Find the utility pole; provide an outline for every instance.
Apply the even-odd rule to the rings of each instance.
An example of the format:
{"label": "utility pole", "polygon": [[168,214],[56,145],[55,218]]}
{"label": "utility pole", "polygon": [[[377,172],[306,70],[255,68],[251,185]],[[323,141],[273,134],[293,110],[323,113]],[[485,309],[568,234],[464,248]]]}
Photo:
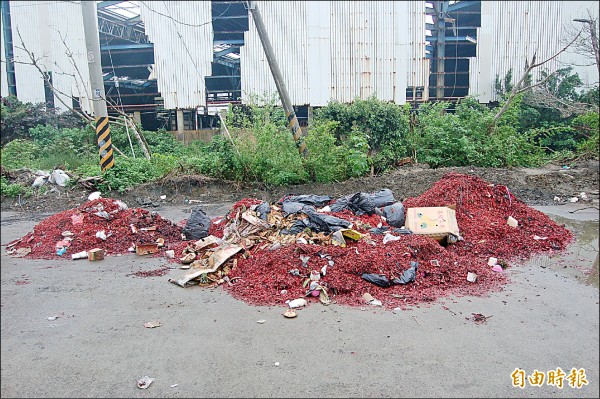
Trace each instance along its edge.
{"label": "utility pole", "polygon": [[435,23],[437,39],[436,48],[436,100],[441,102],[444,98],[445,88],[445,46],[446,40],[445,33],[446,35],[445,24],[445,14],[447,10],[448,3],[445,1],[434,1],[433,3],[435,15],[436,16]]}
{"label": "utility pole", "polygon": [[97,1],[81,1],[82,14],[83,20],[87,54],[88,66],[92,92],[92,100],[96,125],[96,133],[100,157],[100,165],[103,172],[113,167],[114,163],[112,144],[110,131],[102,72],[97,15]]}
{"label": "utility pole", "polygon": [[248,8],[251,13],[266,56],[272,74],[287,118],[288,127],[291,131],[300,153],[305,157],[307,153],[306,144],[300,140],[302,133],[299,123],[292,104],[284,81],[276,59],[260,12],[255,1],[248,1]]}
{"label": "utility pole", "polygon": [[590,35],[591,37],[592,51],[594,55],[599,74],[600,74],[600,54],[598,40],[596,32],[596,20],[588,19],[574,19],[575,22],[587,23],[589,28]]}

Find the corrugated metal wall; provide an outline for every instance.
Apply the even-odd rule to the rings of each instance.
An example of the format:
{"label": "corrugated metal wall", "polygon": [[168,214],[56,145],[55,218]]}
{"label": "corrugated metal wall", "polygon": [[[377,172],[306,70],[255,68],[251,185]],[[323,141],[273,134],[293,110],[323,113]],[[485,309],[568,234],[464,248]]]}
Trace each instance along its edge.
{"label": "corrugated metal wall", "polygon": [[[481,1],[482,19],[478,37],[477,57],[470,60],[470,85],[469,94],[478,96],[480,102],[486,103],[497,99],[494,89],[496,75],[502,80],[511,68],[513,72],[513,82],[520,77],[525,68],[525,63],[536,53],[538,62],[549,58],[565,46],[567,37],[565,30],[566,24],[571,22],[574,10],[590,8],[598,15],[598,2],[589,1],[585,2],[543,1],[501,2]],[[534,81],[537,81],[544,69],[552,71],[573,63],[577,64],[581,60],[569,52],[532,71]],[[599,80],[596,73],[595,81]],[[594,76],[590,73],[585,76]]]}
{"label": "corrugated metal wall", "polygon": [[[50,39],[50,45],[53,62],[52,68],[53,74],[53,85],[60,91],[74,97],[79,97],[82,109],[93,115],[93,107],[90,97],[91,86],[89,76],[89,69],[87,61],[87,55],[81,5],[68,2],[61,2],[50,6],[48,11],[49,23],[51,32]],[[55,105],[61,109],[65,108],[60,102],[55,100]],[[67,104],[71,106],[71,98],[62,97]]]}
{"label": "corrugated metal wall", "polygon": [[172,1],[167,2],[145,1],[140,1],[141,17],[144,22],[146,31],[150,41],[154,43],[155,67],[154,71],[157,78],[158,89],[164,99],[164,105],[166,109],[185,108],[193,108],[206,105],[205,90],[205,76],[211,75],[211,64],[213,57],[211,1],[194,2]]}
{"label": "corrugated metal wall", "polygon": [[[408,85],[427,86],[428,62],[425,58],[425,3],[421,1],[399,2],[326,1],[308,2],[268,2],[262,1],[257,3],[262,15],[292,101],[296,105],[323,106],[331,99],[351,103],[356,97],[365,98],[373,94],[383,100],[394,101],[401,104],[406,101],[406,89]],[[241,50],[242,88],[243,101],[248,101],[251,94],[277,93],[255,26],[250,17],[249,30],[245,35],[245,45]]]}
{"label": "corrugated metal wall", "polygon": [[[16,80],[18,97],[21,101],[34,103],[45,102],[44,81],[39,71],[32,65],[23,64],[22,62],[30,64],[32,60],[22,48],[23,46],[33,53],[38,63],[43,70],[52,72],[53,85],[66,95],[56,94],[71,106],[71,95],[78,96],[84,92],[84,85],[89,87],[89,76],[87,63],[80,4],[68,2],[50,2],[20,1],[11,3],[11,21],[13,36]],[[81,104],[82,108],[87,112],[91,112],[90,103],[83,98]],[[60,110],[67,109],[55,97],[55,106]],[[2,72],[2,81],[6,81],[6,69],[3,63]],[[73,63],[67,55],[67,52],[72,55]]]}
{"label": "corrugated metal wall", "polygon": [[31,63],[31,59],[21,48],[24,42],[26,48],[33,53],[36,58],[40,58],[39,63],[42,67],[47,69],[51,62],[49,59],[51,49],[42,47],[41,37],[46,37],[50,34],[48,26],[40,24],[40,15],[47,11],[47,4],[36,4],[35,1],[11,2],[11,21],[14,47],[13,45],[15,64],[15,75],[17,83],[17,90],[18,98],[23,102],[28,102],[37,103],[45,101],[43,78],[34,66],[22,64],[21,62]]}

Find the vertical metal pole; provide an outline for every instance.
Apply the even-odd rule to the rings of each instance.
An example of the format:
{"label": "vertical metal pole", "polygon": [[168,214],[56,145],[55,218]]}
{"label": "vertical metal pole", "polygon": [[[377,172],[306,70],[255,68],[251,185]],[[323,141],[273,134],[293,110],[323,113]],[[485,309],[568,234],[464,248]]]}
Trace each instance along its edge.
{"label": "vertical metal pole", "polygon": [[436,20],[435,22],[437,38],[436,65],[436,100],[439,101],[443,100],[445,95],[445,46],[445,21],[444,16],[447,9],[447,1],[434,1],[434,8],[436,16]]}
{"label": "vertical metal pole", "polygon": [[302,132],[285,84],[271,45],[262,17],[258,8],[254,1],[248,1],[248,7],[251,13],[266,56],[271,71],[287,118],[288,127],[291,131],[299,151],[302,155],[306,156],[307,152],[306,144],[301,139]]}
{"label": "vertical metal pole", "polygon": [[6,68],[7,76],[7,83],[9,95],[17,96],[16,79],[15,74],[13,50],[12,29],[10,14],[10,6],[7,0],[1,1],[2,19],[2,32],[4,36]]}
{"label": "vertical metal pole", "polygon": [[97,14],[97,5],[96,1],[82,1],[81,3],[87,54],[89,73],[92,91],[92,100],[96,125],[96,132],[100,158],[100,165],[103,172],[113,167],[114,163],[112,144],[107,109],[102,71]]}

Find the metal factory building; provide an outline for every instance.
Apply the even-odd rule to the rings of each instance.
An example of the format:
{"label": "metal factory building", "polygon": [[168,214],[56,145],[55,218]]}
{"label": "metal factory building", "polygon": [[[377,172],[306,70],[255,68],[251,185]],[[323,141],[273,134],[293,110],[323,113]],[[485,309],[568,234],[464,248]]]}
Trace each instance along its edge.
{"label": "metal factory building", "polygon": [[[471,95],[486,103],[497,101],[494,85],[497,78],[503,79],[511,70],[518,75],[535,53],[538,60],[549,58],[563,48],[575,31],[582,28],[573,19],[598,18],[599,1],[379,1],[298,1],[290,2],[256,1],[292,102],[303,124],[313,108],[326,105],[331,100],[347,102],[372,96],[399,104],[444,100],[453,101]],[[114,108],[134,115],[145,129],[196,130],[214,126],[214,111],[225,104],[250,102],[256,96],[276,96],[277,89],[246,1],[97,1],[98,27],[107,100]],[[81,6],[78,1],[2,1],[1,96],[15,95],[23,102],[45,102],[48,106],[64,110],[64,101],[92,114]],[[548,72],[571,65],[587,85],[598,84],[598,71],[583,55],[568,50],[545,65]],[[45,83],[43,73],[56,89],[54,94]],[[535,70],[534,80],[544,71]]]}

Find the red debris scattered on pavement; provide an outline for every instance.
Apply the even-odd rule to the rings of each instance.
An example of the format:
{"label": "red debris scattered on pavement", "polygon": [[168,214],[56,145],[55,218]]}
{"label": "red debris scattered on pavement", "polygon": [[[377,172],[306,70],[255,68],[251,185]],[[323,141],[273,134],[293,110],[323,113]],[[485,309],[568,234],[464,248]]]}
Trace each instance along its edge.
{"label": "red debris scattered on pavement", "polygon": [[[489,184],[479,177],[450,173],[419,197],[405,199],[404,208],[418,207],[454,206],[462,240],[444,247],[432,238],[416,235],[401,235],[399,240],[383,243],[383,235],[370,234],[371,240],[348,241],[346,247],[297,243],[286,244],[273,251],[264,245],[256,245],[235,256],[238,265],[227,274],[232,284],[222,284],[235,297],[255,305],[284,305],[286,301],[306,296],[307,291],[303,284],[313,270],[321,271],[327,265],[326,272],[318,282],[327,289],[330,299],[336,303],[354,306],[368,306],[362,296],[368,292],[386,308],[402,307],[434,301],[442,296],[455,295],[483,295],[500,288],[508,281],[505,273],[493,271],[487,263],[489,257],[495,257],[504,268],[512,261],[524,260],[534,254],[564,249],[573,239],[572,233],[543,214],[517,199],[506,186]],[[178,262],[184,249],[195,241],[181,241],[181,227],[141,208],[121,210],[117,200],[100,199],[83,204],[78,208],[54,215],[39,223],[33,232],[6,246],[13,249],[32,247],[28,258],[57,258],[55,244],[65,238],[60,234],[67,229],[75,235],[64,257],[96,246],[105,249],[108,254],[125,253],[133,243],[154,242],[159,237],[166,239],[161,254],[167,249],[175,250],[174,262]],[[361,279],[361,273],[383,274],[391,281],[408,269],[412,260],[419,263],[415,282],[383,288]],[[222,239],[225,226],[239,213],[263,201],[246,197],[235,204],[225,217],[213,219],[208,233]],[[355,230],[367,235],[369,228],[388,225],[377,215],[357,215],[347,210],[329,214],[352,222]],[[139,276],[164,275],[170,268],[137,272]],[[100,204],[111,220],[95,215]],[[104,230],[108,237],[105,242],[96,237],[96,231]],[[509,215],[518,221],[517,228],[506,225]],[[478,275],[475,283],[469,282],[466,278],[468,271]],[[141,231],[142,227],[156,226],[156,231]],[[310,256],[305,268],[300,256]],[[318,302],[319,298],[308,296],[308,302]],[[299,271],[300,277],[289,272],[295,269]],[[133,234],[130,223],[139,231]]]}
{"label": "red debris scattered on pavement", "polygon": [[147,277],[158,277],[168,274],[171,269],[168,267],[158,268],[160,269],[150,270],[145,270],[139,271],[132,273],[127,274],[126,276]]}
{"label": "red debris scattered on pavement", "polygon": [[[32,232],[21,238],[17,244],[12,245],[14,249],[30,247],[32,253],[26,254],[25,258],[42,259],[70,259],[71,254],[96,248],[104,249],[107,254],[127,253],[132,244],[153,243],[160,237],[165,239],[165,246],[160,249],[164,250],[181,242],[181,228],[157,214],[140,208],[132,208],[126,209],[122,202],[107,198],[102,198],[87,202],[76,208],[55,214],[45,219],[35,226]],[[61,256],[57,255],[56,243],[65,239],[62,233],[66,231],[73,233],[71,242],[65,254]],[[107,238],[103,240],[95,235],[100,231],[104,231]],[[156,230],[144,231],[144,228],[150,228],[156,225]],[[11,247],[11,243],[6,246]]]}

